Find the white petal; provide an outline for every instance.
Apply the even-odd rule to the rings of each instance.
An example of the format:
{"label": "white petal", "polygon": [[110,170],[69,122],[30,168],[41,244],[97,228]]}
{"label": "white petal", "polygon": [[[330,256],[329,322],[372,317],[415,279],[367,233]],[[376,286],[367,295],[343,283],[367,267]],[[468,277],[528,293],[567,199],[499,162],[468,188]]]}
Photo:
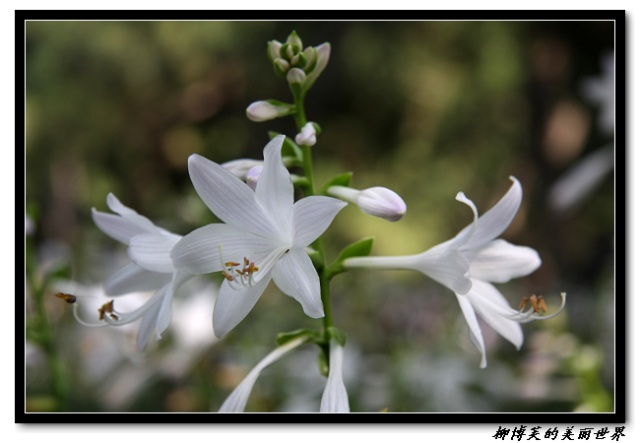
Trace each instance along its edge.
{"label": "white petal", "polygon": [[98,211],[94,208],[92,211],[92,217],[95,223],[103,232],[121,243],[128,244],[131,238],[137,235],[148,233],[150,231],[128,219],[117,215],[109,214]]}
{"label": "white petal", "polygon": [[512,310],[500,292],[491,284],[474,279],[472,288],[467,295],[469,300],[472,304],[479,315],[497,332],[512,343],[519,349],[523,342],[523,336],[522,329],[519,323],[500,315],[505,309],[512,311],[514,315],[516,310]]}
{"label": "white petal", "polygon": [[177,235],[168,236],[159,234],[143,234],[131,238],[128,253],[130,257],[135,263],[144,268],[151,271],[163,273],[172,273],[175,271],[170,255],[172,249],[181,237]]}
{"label": "white petal", "polygon": [[255,201],[255,194],[250,187],[223,167],[201,156],[195,154],[190,156],[188,162],[190,177],[197,192],[203,201],[218,218],[226,223],[256,234],[262,235],[267,234],[275,235],[276,231],[260,205]]}
{"label": "white petal", "polygon": [[269,278],[264,278],[251,287],[239,289],[234,289],[230,286],[229,282],[225,280],[222,285],[215,303],[213,315],[213,326],[216,337],[221,338],[230,331],[247,316],[257,301],[271,279]]}
{"label": "white petal", "polygon": [[511,279],[528,275],[534,271],[540,266],[541,262],[539,255],[534,249],[523,246],[517,246],[501,239],[493,241],[486,246],[474,252],[470,259],[471,261],[471,274],[472,278],[485,281],[502,283],[507,282]]}
{"label": "white petal", "polygon": [[518,180],[514,177],[510,177],[513,183],[508,192],[503,196],[501,200],[485,213],[477,220],[475,230],[466,244],[465,249],[473,249],[482,246],[498,237],[510,224],[515,216],[520,206],[522,199],[522,188]]}
{"label": "white petal", "polygon": [[321,402],[320,412],[345,413],[350,412],[347,392],[342,377],[343,349],[336,341],[332,339],[330,347],[330,357],[329,361],[330,365],[328,378]]}
{"label": "white petal", "polygon": [[434,253],[429,250],[415,257],[417,262],[411,268],[418,270],[439,283],[459,294],[464,294],[468,292],[471,287],[470,272],[470,264],[466,255],[455,250],[447,251],[440,253]]}
{"label": "white petal", "polygon": [[[163,297],[164,292],[167,290],[168,285],[158,291],[158,293],[144,305],[145,312],[138,331],[137,342],[138,350],[141,352],[151,337],[156,327],[158,314]],[[161,290],[163,294],[158,294]]]}
{"label": "white petal", "polygon": [[223,413],[243,412],[246,406],[247,401],[253,387],[262,370],[281,358],[287,353],[304,343],[304,338],[292,340],[277,348],[260,361],[249,373],[245,378],[234,390],[225,401],[218,411]]}
{"label": "white petal", "polygon": [[233,226],[224,224],[210,224],[194,231],[185,236],[176,244],[171,253],[171,257],[175,267],[193,274],[201,274],[222,271],[224,262],[232,261],[241,263],[245,256],[255,262],[258,256],[262,257],[274,248],[269,240],[249,233]]}
{"label": "white petal", "polygon": [[482,332],[474,311],[474,309],[467,295],[456,294],[458,300],[464,316],[470,329],[471,337],[472,341],[481,353],[481,362],[480,367],[484,369],[487,365],[486,354]]}
{"label": "white petal", "polygon": [[144,269],[134,263],[129,263],[110,276],[104,283],[105,294],[110,295],[120,295],[140,291],[147,291],[157,289],[168,283],[171,279],[171,275],[154,272]]}
{"label": "white petal", "polygon": [[302,199],[295,203],[293,210],[293,221],[294,245],[301,247],[306,247],[320,236],[329,226],[339,211],[348,204],[341,201],[330,197],[318,196],[311,196]]}
{"label": "white petal", "polygon": [[173,297],[180,286],[189,279],[191,275],[178,272],[173,275],[173,278],[171,284],[167,286],[166,294],[164,296],[158,313],[156,329],[158,341],[161,337],[161,334],[167,329],[171,321],[172,315],[172,307]]}
{"label": "white petal", "polygon": [[284,135],[275,136],[264,148],[264,166],[255,189],[255,196],[256,200],[263,208],[275,225],[283,232],[287,233],[291,232],[291,223],[294,197],[293,196],[293,185],[288,171],[284,166],[281,155],[281,150],[284,139]]}
{"label": "white petal", "polygon": [[276,264],[273,269],[272,277],[275,283],[283,292],[297,300],[301,304],[306,315],[313,318],[319,318],[324,316],[323,308],[321,299],[319,278],[317,272],[308,256],[302,248],[293,248],[280,259]]}

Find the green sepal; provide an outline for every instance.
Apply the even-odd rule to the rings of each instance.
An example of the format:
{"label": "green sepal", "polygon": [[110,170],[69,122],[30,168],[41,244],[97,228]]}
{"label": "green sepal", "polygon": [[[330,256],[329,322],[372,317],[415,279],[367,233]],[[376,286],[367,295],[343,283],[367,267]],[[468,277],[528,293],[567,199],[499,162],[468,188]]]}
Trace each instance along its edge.
{"label": "green sepal", "polygon": [[323,376],[328,377],[329,373],[329,357],[328,346],[320,346],[320,351],[318,355],[318,363],[320,372]]}
{"label": "green sepal", "polygon": [[329,187],[334,186],[343,186],[348,187],[350,184],[352,176],[352,172],[346,172],[348,173],[343,173],[335,176],[328,180],[320,189],[318,194],[323,195],[327,195],[327,191]]}
{"label": "green sepal", "polygon": [[335,261],[330,265],[328,267],[326,271],[329,276],[332,277],[337,274],[345,272],[343,265],[344,260],[353,257],[361,257],[370,255],[373,245],[374,237],[367,237],[350,244],[341,251]]}
{"label": "green sepal", "polygon": [[331,326],[326,329],[327,334],[330,338],[334,339],[339,343],[341,347],[344,347],[346,343],[346,334],[341,330],[333,326]]}
{"label": "green sepal", "polygon": [[322,337],[319,331],[306,328],[296,330],[292,331],[279,333],[276,338],[276,342],[279,347],[290,341],[298,338],[305,337],[307,338],[306,342],[318,343],[322,343]]}
{"label": "green sepal", "polygon": [[[283,157],[289,156],[290,157],[294,157],[298,162],[302,162],[303,156],[301,148],[291,139],[288,137],[286,137],[283,144],[281,153]],[[281,134],[274,131],[269,131],[268,134],[271,140],[277,136]]]}

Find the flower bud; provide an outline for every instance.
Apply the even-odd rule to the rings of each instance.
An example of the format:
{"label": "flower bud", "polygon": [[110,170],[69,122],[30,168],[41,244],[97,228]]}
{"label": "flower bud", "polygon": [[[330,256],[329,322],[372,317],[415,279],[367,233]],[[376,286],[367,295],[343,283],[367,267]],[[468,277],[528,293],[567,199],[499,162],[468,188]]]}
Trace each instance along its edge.
{"label": "flower bud", "polygon": [[276,40],[268,41],[267,52],[270,61],[273,63],[276,59],[280,57],[280,49],[282,45],[283,44]]}
{"label": "flower bud", "polygon": [[312,122],[309,122],[303,126],[300,133],[296,135],[295,140],[298,145],[314,146],[317,142],[316,133],[316,128]]}
{"label": "flower bud", "polygon": [[276,58],[273,63],[274,68],[277,74],[281,76],[285,76],[291,66],[290,66],[289,62],[282,58]]}
{"label": "flower bud", "polygon": [[309,68],[310,72],[308,72],[307,78],[304,87],[305,90],[308,90],[313,84],[328,64],[329,59],[331,50],[331,47],[329,43],[324,43],[314,48],[317,55],[315,64],[313,68]]}
{"label": "flower bud", "polygon": [[256,160],[250,159],[239,159],[220,164],[234,175],[242,180],[246,180],[248,175],[248,171],[255,166],[263,165],[263,161]]}
{"label": "flower bud", "polygon": [[249,119],[256,122],[261,122],[270,120],[288,115],[293,112],[293,106],[273,100],[267,100],[265,101],[256,101],[249,105],[246,110],[246,114]]}
{"label": "flower bud", "polygon": [[317,52],[316,48],[311,47],[307,47],[302,53],[306,61],[305,65],[303,67],[305,73],[309,74],[313,70],[316,65],[317,59]]}
{"label": "flower bud", "polygon": [[302,50],[303,46],[302,40],[301,39],[294,30],[290,34],[285,42],[289,44],[294,55],[298,53]]}
{"label": "flower bud", "polygon": [[288,71],[287,76],[287,81],[291,84],[302,84],[305,82],[306,76],[305,72],[301,69],[297,68],[293,68]]}
{"label": "flower bud", "polygon": [[354,203],[366,214],[382,218],[389,221],[397,221],[404,217],[406,213],[406,204],[399,195],[387,188],[381,187],[373,187],[361,191],[351,188],[340,186],[331,186],[327,191],[328,194],[346,201]]}
{"label": "flower bud", "polygon": [[256,186],[260,176],[263,169],[263,165],[256,165],[248,170],[246,177],[246,183],[255,191]]}

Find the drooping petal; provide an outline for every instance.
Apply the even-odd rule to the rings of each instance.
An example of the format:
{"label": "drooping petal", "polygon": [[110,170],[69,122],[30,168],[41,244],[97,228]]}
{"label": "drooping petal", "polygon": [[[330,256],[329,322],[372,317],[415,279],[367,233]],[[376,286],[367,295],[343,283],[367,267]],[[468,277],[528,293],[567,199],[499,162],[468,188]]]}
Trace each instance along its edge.
{"label": "drooping petal", "polygon": [[342,374],[343,358],[343,348],[333,339],[330,345],[330,357],[329,361],[330,365],[328,378],[322,398],[321,403],[320,412],[325,413],[346,413],[350,412],[348,396],[343,380]]}
{"label": "drooping petal", "polygon": [[466,321],[470,329],[470,336],[474,345],[481,353],[481,362],[480,367],[484,369],[487,365],[486,354],[483,336],[473,307],[467,295],[456,294],[457,298]]}
{"label": "drooping petal", "polygon": [[135,236],[148,233],[149,229],[132,222],[130,219],[117,215],[101,212],[93,208],[92,211],[92,217],[94,222],[105,234],[118,241],[125,244],[129,244],[130,239]]}
{"label": "drooping petal", "polygon": [[134,263],[129,263],[110,276],[104,283],[105,295],[120,295],[140,291],[148,291],[160,288],[171,281],[171,275],[153,272],[145,269]]}
{"label": "drooping petal", "polygon": [[275,247],[269,239],[251,234],[239,228],[225,224],[210,224],[194,231],[183,237],[175,246],[170,254],[175,267],[193,274],[201,274],[222,271],[224,262],[233,261],[241,262],[244,257],[255,261],[257,256],[262,257]]}
{"label": "drooping petal", "polygon": [[142,234],[131,238],[128,253],[131,259],[140,266],[148,270],[161,273],[173,273],[175,269],[172,261],[170,255],[171,250],[182,237],[174,234],[169,235],[155,234]]}
{"label": "drooping petal", "polygon": [[213,315],[213,326],[216,337],[221,338],[230,331],[247,316],[261,295],[271,279],[269,278],[264,278],[250,287],[234,289],[228,281],[224,281],[221,287],[215,303]]}
{"label": "drooping petal", "polygon": [[293,225],[294,245],[300,247],[306,247],[319,237],[329,226],[339,211],[348,204],[344,202],[330,197],[318,196],[310,196],[297,201],[293,207]]}
{"label": "drooping petal", "polygon": [[292,248],[289,252],[285,254],[276,264],[273,269],[272,276],[275,284],[286,294],[294,298],[301,304],[306,315],[313,318],[319,318],[324,316],[324,312],[321,299],[319,278],[317,272],[308,256],[302,248]]}
{"label": "drooping petal", "polygon": [[148,300],[142,308],[145,311],[138,331],[137,342],[138,351],[141,352],[152,336],[153,332],[156,328],[158,315],[162,301],[169,285],[167,285],[159,290],[152,299]]}
{"label": "drooping petal", "polygon": [[278,135],[269,142],[264,149],[264,165],[258,181],[255,188],[255,199],[260,204],[275,226],[279,228],[281,233],[291,233],[291,223],[294,197],[293,194],[293,185],[288,171],[283,164],[281,154],[281,150],[285,137],[284,135]]}
{"label": "drooping petal", "polygon": [[243,412],[246,406],[247,401],[253,387],[262,370],[281,358],[287,353],[306,342],[304,338],[299,338],[290,341],[278,347],[258,363],[249,373],[245,378],[234,390],[224,402],[218,411],[224,413]]}
{"label": "drooping petal", "polygon": [[467,296],[477,313],[497,332],[513,344],[519,349],[523,342],[523,334],[522,329],[519,323],[504,316],[505,311],[515,314],[515,310],[511,309],[501,293],[495,287],[489,283],[473,279],[473,285]]}
{"label": "drooping petal", "polygon": [[172,316],[172,303],[174,295],[178,288],[192,276],[180,272],[176,272],[173,276],[171,283],[167,287],[166,293],[164,294],[157,317],[156,331],[158,341],[161,337],[161,334],[167,329],[170,324]]}
{"label": "drooping petal", "polygon": [[473,249],[481,246],[493,240],[501,234],[510,225],[520,206],[522,199],[522,188],[520,182],[514,177],[510,177],[513,183],[508,192],[503,196],[501,200],[485,213],[477,220],[475,230],[468,240],[464,249]]}
{"label": "drooping petal", "polygon": [[502,283],[507,282],[511,279],[528,275],[537,269],[541,265],[541,260],[538,254],[534,249],[523,246],[517,246],[501,239],[493,241],[486,246],[476,251],[473,251],[470,259],[471,263],[471,274],[472,278],[485,281]]}
{"label": "drooping petal", "polygon": [[142,230],[149,232],[154,232],[160,229],[152,222],[147,218],[139,214],[134,210],[124,205],[116,198],[114,194],[109,193],[107,197],[107,205],[112,211],[127,219],[129,223],[137,226]]}
{"label": "drooping petal", "polygon": [[268,234],[273,235],[278,232],[259,204],[255,201],[255,194],[250,187],[223,167],[197,154],[193,154],[188,159],[189,173],[195,189],[203,201],[216,216],[224,222],[258,235]]}

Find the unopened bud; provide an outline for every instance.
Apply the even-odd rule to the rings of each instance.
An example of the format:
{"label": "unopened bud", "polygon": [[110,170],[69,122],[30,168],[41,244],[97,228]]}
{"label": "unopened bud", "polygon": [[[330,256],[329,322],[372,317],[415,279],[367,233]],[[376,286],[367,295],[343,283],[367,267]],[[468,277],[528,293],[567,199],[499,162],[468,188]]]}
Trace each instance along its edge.
{"label": "unopened bud", "polygon": [[303,44],[301,39],[294,30],[290,34],[285,42],[289,44],[294,55],[301,51],[303,47]]}
{"label": "unopened bud", "polygon": [[278,58],[280,57],[280,49],[282,45],[283,44],[276,40],[268,41],[267,52],[270,61],[273,62]]}
{"label": "unopened bud", "polygon": [[306,81],[304,87],[305,91],[309,89],[317,79],[322,72],[326,67],[328,63],[331,51],[331,47],[329,43],[324,43],[314,48],[317,56],[315,65],[308,73]]}
{"label": "unopened bud", "polygon": [[399,195],[387,188],[381,187],[373,187],[361,191],[351,188],[340,186],[332,186],[327,190],[328,194],[346,201],[354,203],[366,214],[382,218],[389,221],[397,221],[404,217],[406,213],[406,204]]}
{"label": "unopened bud", "polygon": [[250,159],[239,159],[223,163],[220,165],[228,170],[235,176],[243,180],[246,180],[248,175],[248,171],[255,166],[263,165],[263,161],[256,160]]}
{"label": "unopened bud", "polygon": [[246,183],[255,191],[256,186],[260,176],[263,169],[263,165],[256,165],[248,170],[246,177]]}
{"label": "unopened bud", "polygon": [[249,119],[253,121],[260,122],[266,121],[291,114],[294,110],[292,106],[284,103],[273,100],[268,100],[264,101],[257,101],[249,105],[246,110],[246,114]]}
{"label": "unopened bud", "polygon": [[273,65],[275,70],[277,74],[281,76],[285,76],[289,70],[291,66],[290,66],[289,62],[282,58],[277,58],[273,61]]}
{"label": "unopened bud", "polygon": [[314,146],[317,142],[316,133],[317,133],[316,128],[312,122],[307,122],[302,128],[300,133],[296,135],[295,140],[298,145]]}
{"label": "unopened bud", "polygon": [[286,77],[289,84],[302,84],[305,82],[306,76],[305,72],[301,69],[297,68],[294,68],[289,70]]}

